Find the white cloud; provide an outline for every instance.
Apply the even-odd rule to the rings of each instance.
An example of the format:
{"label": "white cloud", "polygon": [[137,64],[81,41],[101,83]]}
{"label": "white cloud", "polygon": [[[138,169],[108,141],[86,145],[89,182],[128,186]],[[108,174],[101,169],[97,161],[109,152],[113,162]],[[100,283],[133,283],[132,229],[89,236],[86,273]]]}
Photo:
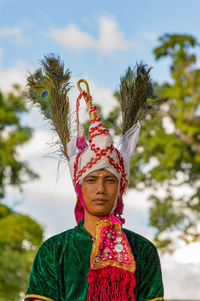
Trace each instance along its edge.
{"label": "white cloud", "polygon": [[27,71],[27,66],[24,61],[19,60],[15,62],[12,67],[7,68],[3,67],[3,65],[4,49],[0,47],[0,91],[7,92],[8,92],[12,91],[13,87],[12,88],[13,84],[18,84],[22,86],[23,89],[25,84],[26,83]]}
{"label": "white cloud", "polygon": [[20,27],[15,26],[17,27],[6,27],[0,28],[0,40],[7,39],[5,40],[9,40],[15,43],[22,43],[23,41],[22,32],[20,28]]}
{"label": "white cloud", "polygon": [[[174,255],[167,255],[161,257],[161,262],[163,275],[163,279],[165,291],[165,298],[171,300],[169,299],[176,300],[174,299],[183,300],[200,300],[200,289],[199,291],[200,283],[199,271],[200,269],[200,264],[191,263],[178,262],[174,259]],[[191,262],[193,254],[190,254]]]}
{"label": "white cloud", "polygon": [[98,104],[102,106],[103,113],[108,113],[113,107],[113,106],[117,104],[115,97],[113,96],[113,92],[111,89],[107,88],[100,87],[94,82],[90,80],[89,82],[90,84],[90,91],[92,96],[94,100],[94,103]]}
{"label": "white cloud", "polygon": [[[51,132],[44,129],[39,129],[34,132],[31,140],[29,140],[29,142],[24,144],[24,145],[19,147],[18,150],[20,155],[20,159],[23,160],[30,160],[30,162],[34,162],[32,161],[39,159],[37,158],[43,157],[49,153],[49,151],[47,145],[49,145],[52,140],[52,134]],[[40,116],[39,115],[37,120],[36,118],[36,122],[37,124],[40,120],[40,118],[42,123],[42,117]]]}
{"label": "white cloud", "polygon": [[102,52],[108,53],[112,52],[116,50],[127,50],[131,47],[131,43],[125,40],[121,31],[117,29],[117,23],[113,20],[107,17],[105,17],[100,20],[99,25],[99,38],[97,44],[97,48]]}
{"label": "white cloud", "polygon": [[132,43],[124,39],[123,34],[117,27],[117,23],[113,20],[107,17],[104,17],[100,19],[98,27],[99,35],[96,39],[90,34],[80,30],[79,28],[72,24],[70,24],[67,28],[63,29],[54,29],[49,33],[50,37],[60,44],[64,46],[68,49],[74,50],[78,52],[85,51],[91,49],[96,50],[102,53],[111,53],[115,51],[123,50],[127,50],[134,46]]}
{"label": "white cloud", "polygon": [[177,262],[181,263],[190,264],[190,263],[195,264],[200,264],[200,255],[199,257],[200,251],[200,242],[194,242],[196,243],[192,243],[177,250],[175,254],[174,253],[174,258]]}
{"label": "white cloud", "polygon": [[50,33],[50,37],[62,45],[63,45],[69,49],[78,51],[82,51],[95,47],[95,42],[93,38],[87,33],[79,30],[75,25],[71,24],[65,29],[53,29]]}
{"label": "white cloud", "polygon": [[4,91],[2,92],[7,92],[12,90],[12,85],[17,83],[24,87],[25,83],[27,73],[27,70],[24,62],[20,61],[18,61],[15,66],[14,66],[10,68],[3,68],[0,64],[0,90]]}

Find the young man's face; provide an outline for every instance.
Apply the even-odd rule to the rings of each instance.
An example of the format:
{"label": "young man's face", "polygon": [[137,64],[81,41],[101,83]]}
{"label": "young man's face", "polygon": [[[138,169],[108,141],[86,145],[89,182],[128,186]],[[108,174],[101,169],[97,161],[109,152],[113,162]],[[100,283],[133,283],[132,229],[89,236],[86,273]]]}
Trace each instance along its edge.
{"label": "young man's face", "polygon": [[110,172],[106,170],[102,169],[90,173],[84,180],[82,186],[82,193],[84,201],[88,210],[91,214],[96,216],[101,217],[108,215],[111,211],[113,207],[118,190],[118,181],[116,177]]}

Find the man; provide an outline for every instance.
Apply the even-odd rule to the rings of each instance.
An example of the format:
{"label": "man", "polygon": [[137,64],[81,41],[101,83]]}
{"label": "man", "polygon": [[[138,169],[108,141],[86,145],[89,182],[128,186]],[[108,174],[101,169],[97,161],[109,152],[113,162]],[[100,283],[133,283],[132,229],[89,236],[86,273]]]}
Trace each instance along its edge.
{"label": "man", "polygon": [[[123,137],[121,151],[114,147],[109,131],[105,129],[92,103],[92,99],[86,81],[87,92],[81,90],[81,94],[77,100],[77,123],[78,137],[70,141],[67,146],[70,170],[73,182],[77,195],[77,201],[75,211],[75,215],[78,225],[74,229],[68,230],[51,238],[44,242],[38,251],[33,265],[25,300],[64,301],[71,300],[76,301],[91,300],[102,301],[106,300],[115,301],[124,301],[128,300],[143,301],[163,300],[163,288],[159,258],[156,249],[152,243],[138,234],[122,228],[124,221],[121,216],[123,211],[123,202],[122,198],[124,191],[128,184],[129,160],[135,148],[140,128],[139,122],[132,126]],[[85,140],[80,127],[78,117],[79,101],[83,95],[89,109],[91,123],[89,134],[89,146]]]}

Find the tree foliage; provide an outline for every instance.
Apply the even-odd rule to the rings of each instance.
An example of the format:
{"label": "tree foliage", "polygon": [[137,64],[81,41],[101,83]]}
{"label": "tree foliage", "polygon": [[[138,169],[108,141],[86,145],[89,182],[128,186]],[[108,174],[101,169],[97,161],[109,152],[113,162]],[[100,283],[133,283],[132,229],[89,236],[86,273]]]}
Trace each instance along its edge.
{"label": "tree foliage", "polygon": [[27,215],[18,214],[6,205],[6,188],[11,185],[22,189],[22,185],[25,181],[37,178],[37,176],[28,166],[26,162],[19,161],[18,152],[18,147],[30,140],[32,132],[30,128],[21,125],[20,118],[21,114],[27,111],[23,95],[18,86],[15,86],[15,93],[10,93],[5,96],[0,91],[0,301],[8,300],[13,301],[21,300],[20,296],[26,289],[31,267],[36,250],[42,241],[43,231],[39,225]]}
{"label": "tree foliage", "polygon": [[[158,229],[155,238],[158,246],[172,248],[173,241],[171,231],[173,229],[174,242],[177,237],[182,239],[187,243],[198,240],[200,237],[199,229],[200,205],[200,70],[196,65],[197,58],[195,52],[199,44],[194,37],[186,35],[172,35],[166,34],[159,38],[160,46],[154,49],[154,53],[157,60],[168,56],[171,60],[171,65],[170,67],[172,82],[163,84],[159,87],[160,93],[160,99],[159,107],[160,115],[156,116],[152,116],[145,126],[146,130],[142,135],[144,151],[141,156],[146,153],[150,159],[156,154],[157,165],[148,172],[145,176],[144,183],[158,189],[162,186],[165,190],[165,195],[162,199],[154,194],[150,198],[152,202],[152,207],[150,211],[150,224]],[[148,132],[147,128],[154,130]]]}
{"label": "tree foliage", "polygon": [[15,88],[17,93],[10,93],[5,96],[0,92],[0,199],[4,198],[5,188],[9,185],[13,185],[21,189],[21,185],[28,179],[33,179],[37,177],[37,176],[28,166],[26,162],[23,162],[18,159],[17,148],[22,145],[30,139],[32,132],[31,128],[21,125],[20,120],[20,114],[26,112],[27,110],[22,92],[20,92],[20,88],[16,84]]}
{"label": "tree foliage", "polygon": [[[150,215],[150,225],[156,228],[155,242],[163,251],[168,250],[173,250],[177,239],[182,239],[187,243],[198,240],[200,236],[198,228],[200,215],[200,71],[196,64],[196,49],[200,46],[195,38],[189,35],[165,34],[159,38],[160,45],[154,49],[154,54],[157,61],[168,56],[171,60],[171,64],[170,68],[171,80],[162,84],[154,83],[154,93],[158,96],[157,100],[152,103],[153,109],[142,124],[141,132],[138,143],[137,151],[131,160],[130,167],[130,186],[128,187],[143,190],[147,187],[152,188]],[[105,126],[113,129],[116,135],[120,134],[119,115],[119,103],[115,107],[104,122]],[[115,94],[117,100],[118,98],[118,90]]]}
{"label": "tree foliage", "polygon": [[20,294],[24,293],[26,290],[31,266],[38,247],[42,243],[43,232],[40,226],[33,220],[29,216],[15,213],[10,209],[4,205],[0,204],[0,268],[0,300],[5,300],[16,301],[21,300]]}

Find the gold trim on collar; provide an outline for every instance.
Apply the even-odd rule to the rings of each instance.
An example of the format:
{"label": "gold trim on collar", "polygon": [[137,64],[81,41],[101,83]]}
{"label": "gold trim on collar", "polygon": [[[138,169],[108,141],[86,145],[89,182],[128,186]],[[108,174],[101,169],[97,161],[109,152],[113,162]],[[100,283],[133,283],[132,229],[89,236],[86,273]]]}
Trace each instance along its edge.
{"label": "gold trim on collar", "polygon": [[44,301],[56,301],[52,299],[44,296],[33,294],[29,294],[25,296],[24,299],[25,300],[28,298],[38,298]]}
{"label": "gold trim on collar", "polygon": [[159,298],[155,298],[147,301],[155,301],[160,300],[164,300],[164,298],[162,297],[157,297]]}

